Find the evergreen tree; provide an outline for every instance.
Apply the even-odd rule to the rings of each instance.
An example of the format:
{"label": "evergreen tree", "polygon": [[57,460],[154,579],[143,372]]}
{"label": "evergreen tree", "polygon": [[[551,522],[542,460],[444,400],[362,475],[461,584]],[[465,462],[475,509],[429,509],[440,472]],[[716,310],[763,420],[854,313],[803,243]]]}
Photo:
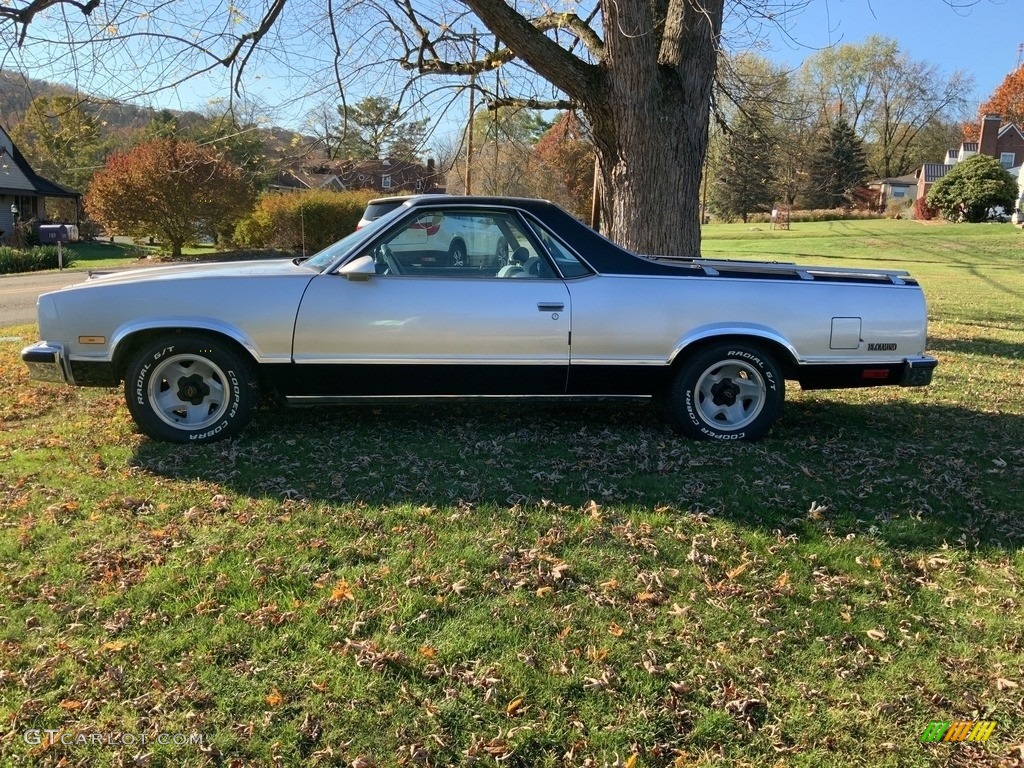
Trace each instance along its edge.
{"label": "evergreen tree", "polygon": [[864,145],[850,124],[844,119],[838,119],[822,138],[813,152],[810,165],[811,188],[808,201],[812,208],[834,208],[852,204],[854,190],[862,183],[868,173]]}
{"label": "evergreen tree", "polygon": [[104,143],[100,135],[100,127],[96,118],[87,111],[80,100],[69,96],[43,97],[33,100],[24,118],[12,131],[12,137],[36,171],[45,177],[80,191],[85,189],[94,173],[101,165],[104,152]]}
{"label": "evergreen tree", "polygon": [[372,158],[390,158],[396,160],[414,162],[418,161],[428,129],[429,119],[409,120],[399,105],[393,103],[386,97],[371,96],[363,99],[351,107],[338,106],[340,122],[336,129],[338,139],[334,156],[341,158],[363,159]]}
{"label": "evergreen tree", "polygon": [[770,211],[774,205],[776,177],[773,160],[776,147],[776,141],[765,126],[765,118],[742,111],[738,115],[725,139],[715,179],[711,208],[722,216],[731,217],[740,216],[745,223],[750,213]]}

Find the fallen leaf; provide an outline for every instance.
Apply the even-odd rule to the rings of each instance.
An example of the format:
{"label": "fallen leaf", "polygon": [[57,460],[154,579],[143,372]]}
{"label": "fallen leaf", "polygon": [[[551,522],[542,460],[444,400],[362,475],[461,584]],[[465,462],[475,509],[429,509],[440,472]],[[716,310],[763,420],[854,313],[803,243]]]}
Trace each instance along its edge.
{"label": "fallen leaf", "polygon": [[265,698],[266,703],[272,707],[279,707],[284,701],[284,697],[275,687]]}
{"label": "fallen leaf", "polygon": [[520,696],[509,702],[506,708],[506,713],[509,715],[513,715],[520,709],[521,709],[525,701],[524,697]]}
{"label": "fallen leaf", "polygon": [[747,570],[750,564],[749,562],[745,562],[727,572],[727,578],[732,580],[743,573]]}
{"label": "fallen leaf", "polygon": [[434,659],[437,655],[437,649],[433,647],[427,645],[423,645],[419,647],[418,652],[424,657],[428,659]]}
{"label": "fallen leaf", "polygon": [[996,680],[997,690],[1013,689],[1018,687],[1018,683],[1014,681],[1004,678],[997,678]]}
{"label": "fallen leaf", "polygon": [[876,641],[883,641],[886,639],[887,635],[885,631],[880,629],[871,629],[866,632],[867,636],[872,639]]}
{"label": "fallen leaf", "polygon": [[331,593],[330,602],[340,602],[344,600],[353,601],[356,599],[353,591],[347,580],[341,578],[334,586]]}
{"label": "fallen leaf", "polygon": [[608,629],[609,634],[615,637],[621,637],[624,633],[625,630],[615,622],[612,622]]}

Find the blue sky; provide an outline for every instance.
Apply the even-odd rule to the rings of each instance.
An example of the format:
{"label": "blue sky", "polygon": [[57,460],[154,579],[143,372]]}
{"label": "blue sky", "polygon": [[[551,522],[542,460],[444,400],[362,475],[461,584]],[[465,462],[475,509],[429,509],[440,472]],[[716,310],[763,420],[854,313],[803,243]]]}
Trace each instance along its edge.
{"label": "blue sky", "polygon": [[[771,34],[772,51],[763,51],[764,55],[795,67],[816,49],[832,44],[858,43],[874,33],[897,39],[902,50],[914,59],[931,62],[947,73],[960,69],[975,77],[975,102],[986,100],[1007,75],[1017,67],[1019,45],[1024,43],[1024,25],[1020,16],[1024,0],[980,0],[969,7],[951,8],[947,0],[812,0],[811,6],[790,21],[789,32],[799,44],[786,40],[782,33]],[[967,7],[972,0],[952,0],[956,4]]]}
{"label": "blue sky", "polygon": [[[1024,41],[1024,24],[1019,22],[1022,0],[809,0],[807,8],[786,23],[789,36],[766,25],[770,48],[759,53],[795,68],[809,55],[830,44],[857,43],[875,33],[898,39],[902,50],[912,58],[935,64],[945,73],[963,69],[975,79],[970,110],[987,97],[1018,64],[1019,47]],[[162,96],[174,108],[198,107],[220,89],[222,79],[215,87],[211,82],[197,83]],[[265,76],[262,96],[270,103],[283,90],[272,69]],[[303,111],[295,104],[289,116],[287,109],[277,116],[281,124],[297,128]],[[259,83],[249,81],[253,91],[260,92]]]}

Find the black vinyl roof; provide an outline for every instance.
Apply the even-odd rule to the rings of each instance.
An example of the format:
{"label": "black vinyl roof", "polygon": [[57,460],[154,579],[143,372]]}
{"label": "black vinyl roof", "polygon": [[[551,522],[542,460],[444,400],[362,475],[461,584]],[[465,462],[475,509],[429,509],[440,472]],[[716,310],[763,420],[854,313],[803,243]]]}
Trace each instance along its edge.
{"label": "black vinyl roof", "polygon": [[695,268],[688,262],[673,263],[656,261],[636,254],[612,242],[552,202],[539,199],[489,196],[425,195],[410,198],[404,205],[409,208],[442,207],[499,208],[516,210],[536,219],[573,250],[596,271],[603,274],[615,274],[677,275]]}

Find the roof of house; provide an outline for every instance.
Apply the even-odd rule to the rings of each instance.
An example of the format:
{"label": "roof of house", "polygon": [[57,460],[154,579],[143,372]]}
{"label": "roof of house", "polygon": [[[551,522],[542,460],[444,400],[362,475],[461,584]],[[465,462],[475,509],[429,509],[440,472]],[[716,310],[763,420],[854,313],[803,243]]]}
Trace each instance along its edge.
{"label": "roof of house", "polygon": [[1012,123],[1008,123],[1001,128],[998,134],[998,138],[1003,138],[1005,134],[1011,131],[1014,131],[1024,139],[1024,134],[1021,130],[1016,124]]}
{"label": "roof of house", "polygon": [[890,186],[913,186],[917,184],[918,173],[911,173],[902,176],[896,177],[883,178],[876,181],[872,182],[870,186],[887,184]]}
{"label": "roof of house", "polygon": [[[47,179],[36,173],[13,141],[11,143],[12,151],[10,156],[13,163],[21,172],[32,186],[33,190],[40,196],[51,197],[81,197],[82,193]],[[18,194],[24,194],[24,190],[5,190],[0,185],[0,191],[7,193],[14,192]]]}
{"label": "roof of house", "polygon": [[297,165],[279,172],[271,186],[290,189],[354,189],[381,186],[381,181],[386,175],[392,179],[390,188],[423,187],[423,191],[433,191],[443,184],[444,174],[438,171],[430,160],[426,165],[417,162],[375,158],[363,160],[306,160]]}
{"label": "roof of house", "polygon": [[925,183],[931,183],[943,177],[954,167],[953,165],[937,163],[926,163],[923,168]]}

